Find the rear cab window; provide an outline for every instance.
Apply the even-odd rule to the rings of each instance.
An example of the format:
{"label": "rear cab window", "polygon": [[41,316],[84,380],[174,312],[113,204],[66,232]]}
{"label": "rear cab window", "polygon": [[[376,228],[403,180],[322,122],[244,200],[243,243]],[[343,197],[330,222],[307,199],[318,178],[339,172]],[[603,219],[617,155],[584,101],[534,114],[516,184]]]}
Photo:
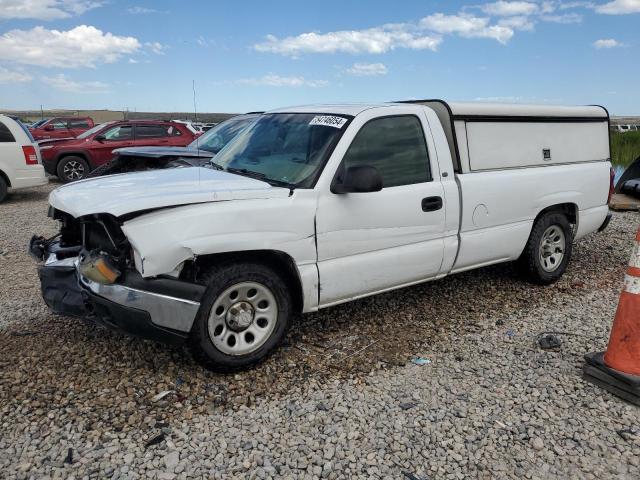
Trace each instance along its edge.
{"label": "rear cab window", "polygon": [[373,119],[365,124],[356,135],[343,159],[341,167],[337,176],[338,182],[342,181],[343,172],[350,167],[365,165],[375,167],[381,175],[383,182],[383,188],[393,187],[427,182],[432,180],[426,141],[420,120],[415,115],[401,115]]}

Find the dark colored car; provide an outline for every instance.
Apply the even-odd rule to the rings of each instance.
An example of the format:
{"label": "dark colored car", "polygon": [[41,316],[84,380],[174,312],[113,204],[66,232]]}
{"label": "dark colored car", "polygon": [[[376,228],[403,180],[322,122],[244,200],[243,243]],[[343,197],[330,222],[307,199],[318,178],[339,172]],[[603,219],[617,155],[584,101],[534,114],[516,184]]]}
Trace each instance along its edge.
{"label": "dark colored car", "polygon": [[138,120],[110,122],[98,125],[73,139],[57,141],[53,140],[40,143],[40,149],[45,170],[52,175],[56,175],[65,183],[86,178],[89,172],[109,162],[113,157],[113,151],[122,147],[146,146],[183,147],[191,143],[197,135],[185,124],[171,121]]}
{"label": "dark colored car", "polygon": [[67,138],[74,138],[95,126],[91,117],[56,117],[41,122],[29,128],[30,131],[35,140],[41,140]]}
{"label": "dark colored car", "polygon": [[244,129],[255,121],[262,112],[253,112],[236,116],[218,124],[196,139],[186,147],[144,147],[122,148],[115,150],[113,160],[92,172],[90,176],[95,176],[159,168],[168,168],[182,166],[200,166],[205,164]]}

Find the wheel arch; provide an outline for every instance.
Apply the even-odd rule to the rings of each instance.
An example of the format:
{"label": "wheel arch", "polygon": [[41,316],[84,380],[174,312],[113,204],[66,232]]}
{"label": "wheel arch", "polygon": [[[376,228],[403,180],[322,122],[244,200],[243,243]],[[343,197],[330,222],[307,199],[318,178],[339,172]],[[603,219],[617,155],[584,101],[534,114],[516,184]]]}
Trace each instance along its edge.
{"label": "wheel arch", "polygon": [[534,220],[532,226],[544,215],[551,212],[556,213],[560,213],[564,214],[567,218],[570,224],[573,224],[574,230],[577,229],[579,218],[579,208],[577,204],[570,202],[560,203],[548,206],[539,211]]}
{"label": "wheel arch", "polygon": [[280,275],[292,292],[292,297],[294,309],[296,313],[302,312],[304,305],[304,294],[301,276],[294,260],[290,255],[282,251],[276,250],[249,250],[245,251],[226,252],[202,255],[197,256],[189,265],[185,265],[180,277],[189,277],[197,281],[204,270],[217,265],[231,263],[249,262],[262,264],[274,270]]}
{"label": "wheel arch", "polygon": [[[538,212],[530,226],[529,232],[529,236],[531,235],[538,220],[548,213],[560,213],[566,216],[572,228],[572,233],[574,236],[577,231],[579,219],[579,208],[577,204],[570,202],[561,203],[553,204],[543,208]],[[524,244],[519,255],[520,257],[526,248],[526,243]]]}

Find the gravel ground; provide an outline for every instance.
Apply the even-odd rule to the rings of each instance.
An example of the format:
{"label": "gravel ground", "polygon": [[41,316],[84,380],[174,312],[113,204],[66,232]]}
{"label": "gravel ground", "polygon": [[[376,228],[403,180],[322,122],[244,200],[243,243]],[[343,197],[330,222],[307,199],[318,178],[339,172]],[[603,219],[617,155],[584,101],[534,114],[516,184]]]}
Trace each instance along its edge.
{"label": "gravel ground", "polygon": [[[336,307],[302,318],[293,328],[284,347],[258,369],[227,377],[202,370],[185,351],[123,336],[74,319],[51,315],[40,298],[35,262],[25,253],[31,233],[54,234],[57,226],[46,217],[46,198],[53,185],[15,194],[0,206],[0,475],[7,478],[407,478],[640,478],[640,410],[581,380],[582,354],[605,348],[638,220],[637,214],[616,214],[608,231],[577,243],[568,275],[550,288],[523,284],[508,265],[487,268]],[[554,351],[542,351],[535,342],[541,332],[556,331],[563,344]],[[410,361],[416,355],[432,361],[419,367]],[[165,390],[172,392],[155,402],[153,397]]]}

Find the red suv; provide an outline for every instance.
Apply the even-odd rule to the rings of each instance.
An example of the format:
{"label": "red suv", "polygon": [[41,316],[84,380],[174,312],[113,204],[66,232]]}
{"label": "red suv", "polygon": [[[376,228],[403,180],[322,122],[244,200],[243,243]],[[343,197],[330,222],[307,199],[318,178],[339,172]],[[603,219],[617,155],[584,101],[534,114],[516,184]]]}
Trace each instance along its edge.
{"label": "red suv", "polygon": [[29,129],[35,140],[40,140],[66,138],[74,138],[95,126],[91,117],[57,117],[48,120],[43,123],[39,124],[37,128],[31,128]]}
{"label": "red suv", "polygon": [[101,124],[83,133],[74,139],[45,141],[40,143],[40,149],[45,170],[52,175],[56,175],[65,183],[82,179],[92,170],[112,159],[112,151],[119,148],[138,146],[185,146],[192,142],[196,135],[186,124],[169,121],[154,121],[135,120],[131,121],[118,121]]}

